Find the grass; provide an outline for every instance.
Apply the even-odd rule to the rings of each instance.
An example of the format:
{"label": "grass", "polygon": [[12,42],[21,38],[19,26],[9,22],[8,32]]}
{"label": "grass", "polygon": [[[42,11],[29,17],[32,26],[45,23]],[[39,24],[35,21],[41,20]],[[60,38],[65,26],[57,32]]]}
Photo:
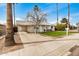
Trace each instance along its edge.
{"label": "grass", "polygon": [[[41,34],[49,36],[58,37],[65,36],[66,34],[66,32],[64,31],[55,31],[53,32],[42,32]],[[77,33],[78,32],[69,32],[69,36],[71,34]]]}

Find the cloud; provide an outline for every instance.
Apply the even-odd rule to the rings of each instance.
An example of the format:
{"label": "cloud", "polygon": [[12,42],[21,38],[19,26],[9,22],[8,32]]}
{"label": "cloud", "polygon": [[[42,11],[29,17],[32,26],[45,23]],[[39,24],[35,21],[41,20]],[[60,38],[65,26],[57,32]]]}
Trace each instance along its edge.
{"label": "cloud", "polygon": [[56,20],[52,21],[47,22],[51,24],[56,24]]}
{"label": "cloud", "polygon": [[[6,24],[6,20],[4,20],[0,19],[0,24]],[[24,19],[20,18],[16,18],[15,20],[18,21],[22,21]],[[13,22],[14,23],[14,19]]]}
{"label": "cloud", "polygon": [[[16,17],[15,19],[16,23],[18,21],[26,21],[26,19],[18,17]],[[14,23],[14,20],[13,21]]]}
{"label": "cloud", "polygon": [[20,20],[20,21],[24,19],[18,17],[18,18],[15,19],[18,21]]}
{"label": "cloud", "polygon": [[6,24],[6,21],[0,19],[0,24]]}

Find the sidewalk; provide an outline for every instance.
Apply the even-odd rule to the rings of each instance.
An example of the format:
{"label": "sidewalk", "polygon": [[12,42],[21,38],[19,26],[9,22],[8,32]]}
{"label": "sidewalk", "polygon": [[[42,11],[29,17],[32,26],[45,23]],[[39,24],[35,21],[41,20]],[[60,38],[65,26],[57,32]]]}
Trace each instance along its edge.
{"label": "sidewalk", "polygon": [[[72,40],[59,40],[61,39],[65,39],[68,37],[61,38],[56,40],[53,38],[49,37],[45,37],[38,34],[37,35],[35,34],[28,34],[25,32],[19,32],[20,37],[23,43],[24,47],[23,49],[18,50],[4,54],[2,55],[9,55],[7,56],[11,55],[10,56],[16,55],[14,56],[62,56],[66,54],[69,50],[70,48],[78,44],[79,44],[79,40],[75,40],[72,38],[71,38]],[[78,35],[79,35],[79,34],[74,34],[73,36]],[[70,37],[72,37],[72,36],[68,36]],[[78,38],[77,36],[76,38]]]}
{"label": "sidewalk", "polygon": [[56,38],[45,36],[43,36],[39,34],[32,33],[22,32],[17,33],[20,35],[21,40],[23,40],[23,43],[31,43],[35,42],[33,43],[37,42],[48,41],[52,41],[50,40],[56,39]]}
{"label": "sidewalk", "polygon": [[79,33],[75,33],[77,34],[72,34],[68,36],[66,36],[63,38],[70,39],[79,39]]}
{"label": "sidewalk", "polygon": [[45,40],[45,42],[49,41],[60,40],[69,40],[67,39],[71,40],[75,40],[74,39],[76,40],[79,39],[79,34],[74,34],[67,36],[63,36],[65,37],[58,38],[47,36],[43,36],[39,34],[29,33],[31,34],[24,32],[20,32],[18,33],[20,36],[21,40],[24,40],[23,44],[24,43],[33,43],[34,41],[34,43],[38,42],[36,43],[40,42],[44,42]]}

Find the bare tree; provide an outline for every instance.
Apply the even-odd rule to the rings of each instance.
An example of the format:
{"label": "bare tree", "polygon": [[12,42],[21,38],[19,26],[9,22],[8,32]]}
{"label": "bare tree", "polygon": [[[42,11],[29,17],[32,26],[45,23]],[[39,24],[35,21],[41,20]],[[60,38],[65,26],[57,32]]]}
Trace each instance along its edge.
{"label": "bare tree", "polygon": [[13,24],[12,11],[12,4],[11,3],[7,3],[7,18],[6,29],[6,33],[5,42],[5,46],[11,46],[15,44],[14,37]]}
{"label": "bare tree", "polygon": [[31,21],[35,24],[36,34],[38,32],[39,26],[42,22],[47,22],[46,16],[48,15],[43,13],[42,13],[38,6],[36,4],[33,9],[33,12],[32,13],[28,13],[27,17],[31,17]]}

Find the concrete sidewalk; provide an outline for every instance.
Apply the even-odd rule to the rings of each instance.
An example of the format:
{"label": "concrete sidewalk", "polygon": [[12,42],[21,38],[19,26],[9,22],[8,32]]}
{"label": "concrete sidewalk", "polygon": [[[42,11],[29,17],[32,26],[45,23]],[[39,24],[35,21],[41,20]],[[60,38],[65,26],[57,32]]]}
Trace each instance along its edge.
{"label": "concrete sidewalk", "polygon": [[[55,39],[51,37],[48,37],[42,36],[38,34],[28,34],[25,32],[19,32],[20,37],[23,43],[24,47],[23,49],[18,50],[4,54],[3,55],[7,56],[5,55],[10,56],[8,55],[13,56],[13,55],[16,56],[62,56],[66,54],[69,50],[71,48],[74,46],[79,44],[79,40],[75,40],[72,38],[72,40],[64,40],[64,39],[68,38],[67,37]],[[79,34],[74,34],[73,36],[78,35],[79,35]],[[73,37],[72,36],[68,36],[71,37]],[[63,39],[63,40],[59,40],[62,39]]]}
{"label": "concrete sidewalk", "polygon": [[79,39],[79,34],[74,34],[67,36],[63,36],[65,37],[58,38],[47,36],[43,36],[39,34],[29,33],[31,34],[24,32],[20,32],[18,33],[20,36],[21,40],[24,40],[23,44],[24,43],[31,43],[35,42],[33,43],[37,42],[48,41],[61,40],[68,40],[69,39],[70,40]]}
{"label": "concrete sidewalk", "polygon": [[52,37],[44,36],[43,36],[39,34],[32,33],[22,32],[17,33],[20,35],[21,40],[24,40],[23,44],[24,43],[30,43],[37,42],[46,41],[50,41],[57,38]]}
{"label": "concrete sidewalk", "polygon": [[70,39],[79,39],[79,33],[75,33],[77,34],[72,34],[68,36],[63,37],[63,38]]}

